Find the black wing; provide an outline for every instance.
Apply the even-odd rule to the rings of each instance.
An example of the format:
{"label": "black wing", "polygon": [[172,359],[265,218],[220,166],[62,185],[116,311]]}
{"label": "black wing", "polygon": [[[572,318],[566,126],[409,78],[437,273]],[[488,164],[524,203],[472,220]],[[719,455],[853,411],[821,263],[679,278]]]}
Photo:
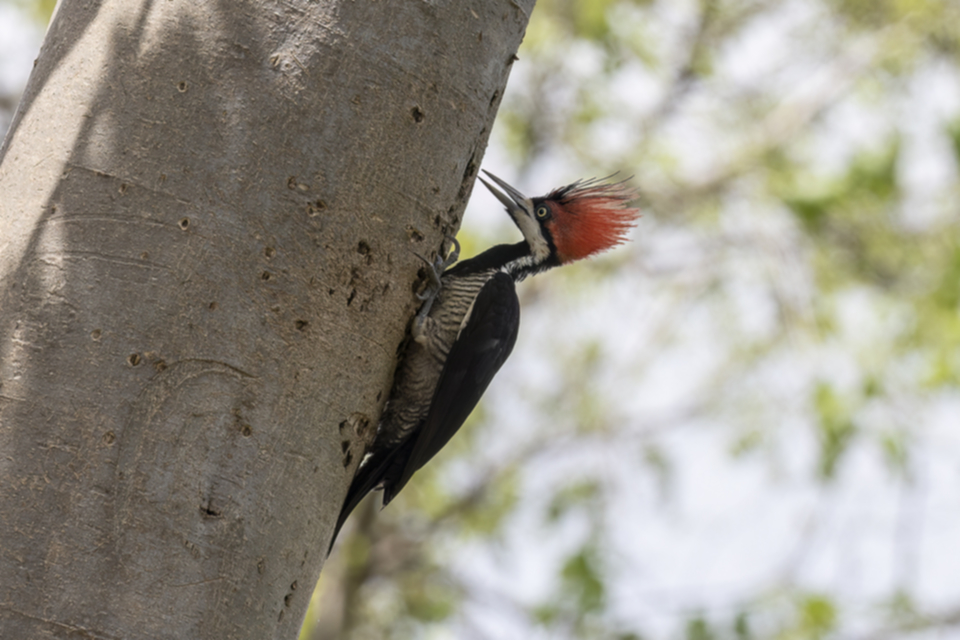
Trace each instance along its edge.
{"label": "black wing", "polygon": [[518,334],[520,313],[519,302],[512,277],[499,271],[483,287],[475,300],[468,320],[451,348],[439,380],[429,412],[421,427],[411,438],[412,447],[402,468],[391,467],[390,471],[398,470],[400,474],[390,473],[384,480],[384,505],[394,498],[414,474],[435,455],[459,429],[473,410],[488,386],[512,351]]}
{"label": "black wing", "polygon": [[376,452],[361,466],[349,489],[330,543],[331,548],[342,526],[350,514],[367,494],[383,482],[384,488],[383,505],[388,504],[416,472],[442,448],[463,424],[514,347],[519,327],[519,302],[512,277],[504,273],[497,273],[480,289],[468,320],[451,348],[437,385],[428,415],[407,441],[395,449]]}

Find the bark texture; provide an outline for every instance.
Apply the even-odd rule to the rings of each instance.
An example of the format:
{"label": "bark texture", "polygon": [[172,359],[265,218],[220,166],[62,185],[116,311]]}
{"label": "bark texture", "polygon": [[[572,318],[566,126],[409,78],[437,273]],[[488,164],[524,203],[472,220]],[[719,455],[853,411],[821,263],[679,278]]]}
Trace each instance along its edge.
{"label": "bark texture", "polygon": [[414,251],[431,256],[458,226],[533,0],[372,1],[244,0],[62,0],[0,158],[0,638],[296,638],[345,491],[390,388],[396,353],[417,304],[413,294],[422,266]]}

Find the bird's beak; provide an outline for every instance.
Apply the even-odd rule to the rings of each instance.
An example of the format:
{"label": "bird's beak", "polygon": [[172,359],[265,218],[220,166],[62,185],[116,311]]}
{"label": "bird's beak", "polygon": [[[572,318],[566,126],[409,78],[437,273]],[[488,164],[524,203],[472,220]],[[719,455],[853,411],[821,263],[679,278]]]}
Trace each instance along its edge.
{"label": "bird's beak", "polygon": [[506,208],[516,224],[522,228],[520,221],[520,216],[532,217],[532,200],[528,198],[516,189],[488,171],[482,171],[494,182],[507,193],[501,192],[488,182],[482,177],[478,178]]}

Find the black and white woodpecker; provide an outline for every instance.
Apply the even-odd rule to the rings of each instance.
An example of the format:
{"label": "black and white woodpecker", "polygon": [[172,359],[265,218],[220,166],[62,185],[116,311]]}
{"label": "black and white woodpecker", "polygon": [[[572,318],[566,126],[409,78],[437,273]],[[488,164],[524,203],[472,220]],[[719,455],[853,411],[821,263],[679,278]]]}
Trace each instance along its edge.
{"label": "black and white woodpecker", "polygon": [[416,472],[438,452],[461,427],[512,350],[518,334],[520,310],[514,284],[531,275],[599,253],[623,242],[640,213],[628,205],[637,195],[625,182],[607,183],[602,179],[582,180],[557,189],[542,197],[528,198],[496,176],[485,172],[503,193],[481,177],[481,182],[501,201],[525,239],[517,244],[495,246],[472,258],[450,266],[458,259],[459,245],[455,242],[449,257],[433,266],[434,283],[411,327],[412,339],[402,360],[373,445],[350,486],[331,541],[331,546],[346,519],[367,493],[382,486],[384,507],[392,500]]}

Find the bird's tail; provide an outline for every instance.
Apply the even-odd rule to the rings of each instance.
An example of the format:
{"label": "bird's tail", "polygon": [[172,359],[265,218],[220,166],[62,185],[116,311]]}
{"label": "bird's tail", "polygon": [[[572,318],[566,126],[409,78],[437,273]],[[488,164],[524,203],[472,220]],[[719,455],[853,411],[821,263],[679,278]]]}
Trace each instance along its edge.
{"label": "bird's tail", "polygon": [[340,512],[328,550],[328,556],[342,527],[349,516],[367,494],[380,485],[388,468],[389,468],[393,458],[390,451],[380,451],[373,454],[363,462],[351,484]]}
{"label": "bird's tail", "polygon": [[349,516],[367,494],[384,483],[383,507],[387,505],[399,491],[403,484],[395,485],[417,437],[412,437],[395,449],[381,449],[373,453],[363,462],[351,484],[338,518],[328,550],[328,556],[343,525]]}

